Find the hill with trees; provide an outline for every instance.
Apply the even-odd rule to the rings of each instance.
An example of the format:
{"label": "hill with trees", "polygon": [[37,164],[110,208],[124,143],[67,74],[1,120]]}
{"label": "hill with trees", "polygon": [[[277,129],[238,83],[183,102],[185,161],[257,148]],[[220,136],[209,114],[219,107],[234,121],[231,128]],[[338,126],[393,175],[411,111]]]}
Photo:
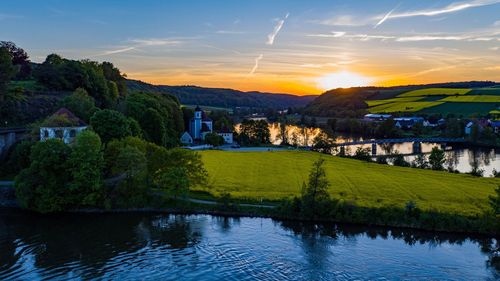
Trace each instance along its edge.
{"label": "hill with trees", "polygon": [[155,85],[149,84],[141,81],[133,80],[127,80],[128,89],[151,92],[167,93],[176,96],[182,104],[212,106],[230,108],[240,107],[255,108],[263,108],[284,109],[290,107],[303,107],[317,97],[312,95],[302,96],[298,96],[289,94],[267,93],[254,91],[246,92],[231,89],[217,88],[209,88],[194,86],[177,86]]}

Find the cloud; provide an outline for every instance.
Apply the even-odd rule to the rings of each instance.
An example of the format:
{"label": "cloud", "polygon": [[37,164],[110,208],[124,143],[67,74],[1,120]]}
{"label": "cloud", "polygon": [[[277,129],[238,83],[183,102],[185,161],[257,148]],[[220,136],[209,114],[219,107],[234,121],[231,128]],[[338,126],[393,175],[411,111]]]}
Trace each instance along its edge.
{"label": "cloud", "polygon": [[276,37],[283,26],[285,22],[289,15],[289,13],[287,13],[283,19],[278,20],[277,24],[275,26],[273,31],[268,35],[268,39],[266,43],[268,45],[273,45],[274,43],[275,37]]}
{"label": "cloud", "polygon": [[390,11],[383,17],[374,25],[374,28],[376,28],[387,20],[389,17],[396,9],[399,5],[397,6]]}
{"label": "cloud", "polygon": [[127,52],[136,49],[135,47],[125,47],[123,48],[111,50],[106,51],[100,54],[94,56],[102,56],[115,54]]}
{"label": "cloud", "polygon": [[255,62],[254,66],[250,72],[249,75],[253,75],[256,71],[258,69],[259,63],[260,60],[263,59],[263,54],[261,54],[255,58]]}
{"label": "cloud", "polygon": [[396,39],[396,41],[401,42],[406,42],[427,41],[434,41],[438,40],[449,41],[458,41],[462,40],[469,39],[469,37],[461,36],[440,36],[424,35],[422,36],[412,36],[400,37]]}
{"label": "cloud", "polygon": [[457,12],[471,8],[478,7],[500,3],[500,0],[474,0],[476,1],[460,2],[456,2],[452,3],[445,7],[436,9],[418,10],[410,11],[399,13],[392,13],[392,11],[385,15],[377,17],[379,21],[376,26],[377,26],[390,19],[403,18],[409,17],[424,16],[434,16]]}
{"label": "cloud", "polygon": [[317,37],[332,38],[336,38],[344,36],[347,33],[343,31],[332,31],[331,34],[309,34],[306,36],[311,37]]}
{"label": "cloud", "polygon": [[311,22],[316,23],[318,23],[323,25],[334,26],[361,26],[366,25],[366,22],[359,20],[354,20],[352,16],[348,15],[343,15],[335,18],[318,21],[316,20]]}
{"label": "cloud", "polygon": [[223,30],[218,30],[214,33],[219,34],[244,34],[247,32],[239,31]]}
{"label": "cloud", "polygon": [[134,43],[135,43],[140,46],[159,46],[172,45],[176,45],[181,44],[181,41],[177,40],[167,39],[156,39],[152,38],[154,39],[135,39],[129,40]]}
{"label": "cloud", "polygon": [[21,16],[8,14],[4,14],[0,13],[0,21],[4,20],[15,19],[19,19],[24,17]]}

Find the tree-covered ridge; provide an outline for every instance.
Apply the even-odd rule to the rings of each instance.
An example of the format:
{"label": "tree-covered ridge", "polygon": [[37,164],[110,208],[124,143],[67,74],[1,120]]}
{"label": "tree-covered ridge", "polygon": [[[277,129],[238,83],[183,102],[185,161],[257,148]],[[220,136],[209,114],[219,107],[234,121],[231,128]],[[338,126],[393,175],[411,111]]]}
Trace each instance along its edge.
{"label": "tree-covered ridge", "polygon": [[317,96],[298,96],[287,94],[268,93],[258,92],[245,92],[231,89],[213,88],[209,88],[193,86],[173,86],[159,85],[157,86],[134,80],[127,80],[128,89],[151,92],[167,93],[176,96],[182,104],[187,104],[211,106],[230,108],[241,107],[264,108],[284,109],[290,107],[302,107],[312,100]]}

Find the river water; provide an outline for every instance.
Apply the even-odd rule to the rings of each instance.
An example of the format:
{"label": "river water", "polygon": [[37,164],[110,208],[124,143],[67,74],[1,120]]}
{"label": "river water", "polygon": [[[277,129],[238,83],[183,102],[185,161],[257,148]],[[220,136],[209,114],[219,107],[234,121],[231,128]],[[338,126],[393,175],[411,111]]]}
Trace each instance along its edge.
{"label": "river water", "polygon": [[[421,148],[421,153],[428,155],[434,147],[443,148],[445,149],[446,159],[445,168],[450,167],[462,173],[466,173],[471,172],[473,165],[484,171],[483,176],[489,177],[493,175],[493,170],[500,171],[500,149],[474,148],[465,147],[462,145],[457,145],[449,144],[444,148],[438,143],[422,143]],[[287,138],[290,143],[296,143],[302,146],[312,146],[314,142],[314,138],[323,131],[319,128],[302,128],[292,125],[287,125]],[[382,144],[377,144],[376,152],[376,156],[390,155],[396,153],[404,154],[407,161],[412,162],[418,154],[413,153],[413,142],[402,142],[404,143]],[[271,136],[271,142],[277,145],[281,144],[280,129],[279,123],[272,123],[269,125]],[[366,144],[364,145],[354,145],[346,146],[346,154],[353,155],[358,148],[368,149],[371,153],[372,144]],[[344,135],[338,135],[334,140],[338,143],[363,140],[363,138]]]}
{"label": "river water", "polygon": [[395,229],[329,224],[321,225],[292,222],[283,222],[260,218],[228,218],[205,215],[131,214],[79,214],[44,216],[4,210],[0,212],[0,280],[66,280],[70,279],[99,280],[402,280],[498,280],[500,273],[488,263],[493,257],[491,248],[497,241],[489,238],[474,238],[456,234],[444,234]]}

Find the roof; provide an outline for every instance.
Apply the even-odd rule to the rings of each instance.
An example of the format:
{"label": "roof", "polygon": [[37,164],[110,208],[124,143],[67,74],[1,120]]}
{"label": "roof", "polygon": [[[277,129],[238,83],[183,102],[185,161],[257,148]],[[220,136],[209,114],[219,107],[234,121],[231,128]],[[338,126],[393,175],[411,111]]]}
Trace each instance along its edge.
{"label": "roof", "polygon": [[500,121],[491,121],[490,124],[492,127],[500,127]]}
{"label": "roof", "polygon": [[55,112],[52,116],[60,116],[66,118],[73,123],[77,124],[80,126],[86,126],[87,124],[82,120],[75,115],[69,110],[66,108],[61,108]]}
{"label": "roof", "polygon": [[195,109],[195,111],[201,111],[201,109],[198,104]]}
{"label": "roof", "polygon": [[202,121],[212,121],[212,119],[208,117],[204,111],[202,111]]}

